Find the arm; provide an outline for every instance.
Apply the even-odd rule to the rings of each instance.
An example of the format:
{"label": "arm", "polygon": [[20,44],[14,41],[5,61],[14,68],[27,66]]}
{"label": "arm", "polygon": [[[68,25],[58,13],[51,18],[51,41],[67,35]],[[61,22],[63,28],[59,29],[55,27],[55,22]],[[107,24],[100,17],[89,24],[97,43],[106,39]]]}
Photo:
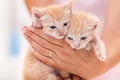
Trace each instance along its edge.
{"label": "arm", "polygon": [[28,10],[30,11],[28,12],[31,12],[31,8],[34,6],[35,7],[44,7],[52,4],[53,2],[54,4],[54,0],[24,0]]}
{"label": "arm", "polygon": [[109,69],[113,67],[120,62],[120,30],[119,32],[120,28],[120,9],[119,11],[120,5],[120,1],[118,0],[116,0],[112,1],[114,0],[109,0],[108,3],[106,18],[105,25],[103,26],[105,26],[103,30],[103,34],[102,37],[106,46],[107,51],[107,55],[108,57],[106,61],[106,62],[108,66],[107,70],[108,69]]}

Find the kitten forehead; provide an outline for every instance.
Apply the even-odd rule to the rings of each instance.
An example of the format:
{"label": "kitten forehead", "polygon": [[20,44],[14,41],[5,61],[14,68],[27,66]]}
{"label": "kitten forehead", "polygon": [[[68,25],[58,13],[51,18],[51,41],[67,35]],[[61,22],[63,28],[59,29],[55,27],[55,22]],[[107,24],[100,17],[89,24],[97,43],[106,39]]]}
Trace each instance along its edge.
{"label": "kitten forehead", "polygon": [[82,17],[84,16],[80,15],[80,13],[75,12],[77,13],[73,13],[71,17],[71,23],[70,21],[71,24],[69,29],[70,33],[76,35],[80,34],[83,27],[83,22]]}
{"label": "kitten forehead", "polygon": [[96,20],[97,18],[96,17],[92,15],[85,12],[74,12],[71,17],[71,24],[69,30],[71,33],[71,34],[78,35],[82,34],[82,32],[86,32],[90,29],[86,26],[89,24],[94,21],[98,21]]}
{"label": "kitten forehead", "polygon": [[53,7],[49,7],[51,8],[47,8],[46,11],[48,14],[50,16],[54,19],[58,21],[61,19],[62,19],[63,13],[62,9],[58,7],[59,8]]}
{"label": "kitten forehead", "polygon": [[47,14],[49,16],[53,19],[59,22],[60,21],[64,19],[69,19],[65,17],[67,16],[68,18],[69,16],[69,14],[67,13],[65,13],[64,9],[64,5],[54,5],[44,8],[44,10]]}

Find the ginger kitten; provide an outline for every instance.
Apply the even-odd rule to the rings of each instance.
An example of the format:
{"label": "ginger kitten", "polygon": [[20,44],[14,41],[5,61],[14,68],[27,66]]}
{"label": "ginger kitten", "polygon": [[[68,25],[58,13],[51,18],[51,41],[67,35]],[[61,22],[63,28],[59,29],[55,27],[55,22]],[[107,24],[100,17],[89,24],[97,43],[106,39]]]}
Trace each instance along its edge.
{"label": "ginger kitten", "polygon": [[66,38],[65,38],[67,43],[69,43],[72,48],[80,50],[79,49],[85,48],[84,49],[89,51],[89,50],[93,48],[97,56],[97,58],[101,60],[102,61],[104,61],[106,58],[106,53],[104,44],[100,38],[96,33],[96,28],[99,27],[100,21],[97,17],[91,14],[84,12],[76,12],[72,14],[71,19],[69,30],[67,36],[66,34]]}
{"label": "ginger kitten", "polygon": [[[65,4],[55,5],[54,5],[43,8],[33,8],[32,10],[33,24],[32,24],[34,27],[41,28],[44,33],[49,35],[55,38],[60,39],[65,38],[63,37],[67,34],[70,20],[70,18],[72,11],[71,12],[72,5],[72,1],[69,2]],[[55,70],[55,69],[48,66],[38,60],[33,56],[30,48],[29,47],[25,58],[24,65],[23,76],[24,80],[57,80],[57,77],[55,72],[58,70]],[[71,80],[68,73],[61,71],[60,73],[62,77],[63,77],[67,79]]]}
{"label": "ginger kitten", "polygon": [[43,29],[43,31],[44,33],[49,35],[55,38],[60,39],[64,38],[64,37],[68,30],[68,27],[70,23],[71,10],[72,6],[72,1],[68,2],[70,3],[58,5],[54,5],[44,8],[35,8],[33,7],[32,11],[33,21],[33,25],[34,27]]}

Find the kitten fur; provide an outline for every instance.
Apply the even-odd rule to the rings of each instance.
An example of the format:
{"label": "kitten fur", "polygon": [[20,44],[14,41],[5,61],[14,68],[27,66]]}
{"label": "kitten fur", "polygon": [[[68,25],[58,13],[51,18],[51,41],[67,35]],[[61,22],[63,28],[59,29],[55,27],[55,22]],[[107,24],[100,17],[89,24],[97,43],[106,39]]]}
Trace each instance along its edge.
{"label": "kitten fur", "polygon": [[[32,11],[33,23],[32,25],[37,28],[42,28],[42,30],[44,33],[49,35],[55,38],[60,39],[65,38],[63,37],[67,34],[70,20],[70,18],[72,11],[71,12],[72,5],[72,1],[69,2],[64,4],[57,5],[53,5],[43,8],[33,8]],[[28,48],[24,62],[23,75],[23,80],[57,80],[57,79],[55,71],[56,71],[55,69],[48,66],[36,59],[32,54],[32,52],[30,48]],[[68,78],[63,80],[69,80],[67,79],[71,80],[68,73],[67,73],[63,71],[59,72],[63,74],[60,75],[66,78]]]}
{"label": "kitten fur", "polygon": [[42,8],[37,8],[33,7],[32,11],[33,21],[33,26],[39,28],[43,28],[43,32],[55,38],[60,39],[64,38],[64,37],[68,30],[68,27],[70,23],[70,18],[72,5],[72,1],[68,2],[70,3],[59,5],[53,5],[49,7],[44,8],[40,9]]}
{"label": "kitten fur", "polygon": [[83,48],[88,51],[93,48],[97,56],[97,58],[101,60],[102,61],[104,61],[106,58],[106,53],[104,44],[100,38],[98,36],[96,32],[97,27],[99,27],[100,21],[97,17],[97,16],[91,14],[86,12],[80,11],[81,12],[76,12],[71,15],[70,27],[69,28],[68,34],[67,34],[65,39],[68,44],[70,44],[71,47],[75,49],[79,49],[78,50]]}

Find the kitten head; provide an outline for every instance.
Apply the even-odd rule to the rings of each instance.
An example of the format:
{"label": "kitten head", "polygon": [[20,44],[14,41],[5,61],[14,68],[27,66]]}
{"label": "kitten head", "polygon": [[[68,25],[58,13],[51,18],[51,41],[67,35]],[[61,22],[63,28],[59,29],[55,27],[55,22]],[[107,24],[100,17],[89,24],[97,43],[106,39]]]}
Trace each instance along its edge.
{"label": "kitten head", "polygon": [[87,13],[83,12],[75,12],[77,13],[73,13],[71,17],[71,24],[69,28],[68,35],[67,33],[66,39],[67,43],[68,43],[70,44],[72,48],[79,49],[84,48],[88,43],[94,39],[95,35],[96,28],[99,26],[99,19],[97,17]]}
{"label": "kitten head", "polygon": [[36,8],[33,8],[32,11],[33,19],[39,21],[41,24],[43,28],[43,32],[53,37],[60,39],[65,38],[63,37],[67,34],[69,25],[70,23],[70,18],[72,11],[71,12],[72,5],[72,1],[69,2],[64,4],[57,5],[53,5],[45,8],[38,8],[40,9]]}

